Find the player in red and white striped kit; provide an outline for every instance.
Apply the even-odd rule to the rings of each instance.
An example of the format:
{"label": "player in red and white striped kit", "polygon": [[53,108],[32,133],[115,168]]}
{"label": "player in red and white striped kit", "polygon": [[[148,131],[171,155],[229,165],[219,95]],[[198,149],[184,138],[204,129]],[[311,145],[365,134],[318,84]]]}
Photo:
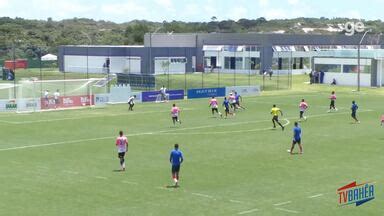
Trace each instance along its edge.
{"label": "player in red and white striped kit", "polygon": [[127,137],[123,135],[123,131],[120,131],[119,133],[119,137],[116,138],[116,143],[115,143],[117,148],[118,154],[118,158],[119,156],[121,169],[123,171],[125,171],[125,154],[128,150],[128,141]]}
{"label": "player in red and white striped kit", "polygon": [[219,117],[222,117],[222,113],[218,111],[218,103],[217,99],[213,96],[210,101],[209,103],[209,107],[211,107],[212,113],[213,116],[215,112],[221,116]]}
{"label": "player in red and white striped kit", "polygon": [[174,126],[176,122],[179,122],[181,125],[181,122],[179,118],[180,112],[180,108],[175,105],[177,104],[173,104],[171,110],[171,115],[173,123]]}
{"label": "player in red and white striped kit", "polygon": [[307,109],[309,107],[307,103],[306,103],[304,99],[302,99],[299,105],[300,115],[299,120],[305,119],[304,120],[308,119],[304,116],[304,113]]}
{"label": "player in red and white striped kit", "polygon": [[329,111],[327,112],[331,112],[332,110],[336,111],[339,110],[335,107],[336,95],[334,91],[332,91],[331,96],[328,98],[331,100],[330,105]]}

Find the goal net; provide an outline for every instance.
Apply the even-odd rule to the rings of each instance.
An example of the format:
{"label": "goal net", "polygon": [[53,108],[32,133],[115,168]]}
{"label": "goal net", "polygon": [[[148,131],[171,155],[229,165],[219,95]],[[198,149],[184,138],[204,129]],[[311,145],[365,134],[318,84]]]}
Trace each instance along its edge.
{"label": "goal net", "polygon": [[17,112],[32,112],[37,110],[60,109],[64,109],[68,108],[90,106],[94,105],[93,96],[96,93],[105,93],[107,89],[104,87],[100,87],[93,85],[101,79],[82,79],[60,80],[26,80],[20,81],[17,87]]}

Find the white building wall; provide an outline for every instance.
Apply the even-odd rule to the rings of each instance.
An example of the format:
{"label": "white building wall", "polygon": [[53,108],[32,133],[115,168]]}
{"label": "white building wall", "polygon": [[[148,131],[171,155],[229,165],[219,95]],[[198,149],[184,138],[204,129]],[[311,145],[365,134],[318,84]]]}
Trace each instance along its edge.
{"label": "white building wall", "polygon": [[[358,64],[358,60],[355,58],[315,58],[314,63],[317,64],[329,64],[346,65],[356,65]],[[360,59],[360,64],[363,65],[371,65],[371,59]]]}
{"label": "white building wall", "polygon": [[[337,85],[356,86],[357,86],[357,74],[343,73],[338,73],[326,72],[324,78],[324,83],[327,84],[328,84],[332,83],[333,79],[336,79]],[[366,87],[370,87],[371,85],[371,75],[369,74],[365,74],[361,73],[360,76],[360,85]]]}
{"label": "white building wall", "polygon": [[[184,74],[186,70],[186,62],[182,63],[183,62],[172,62],[172,59],[186,59],[183,57],[156,57],[155,60],[155,74]],[[169,62],[168,66],[165,67],[164,64],[168,64],[166,63]]]}
{"label": "white building wall", "polygon": [[[356,86],[357,86],[357,73],[343,73],[343,65],[356,65],[358,64],[358,60],[354,58],[315,58],[314,61],[315,65],[318,64],[341,65],[340,72],[325,72],[324,79],[324,83],[328,84],[332,83],[333,79],[336,79],[337,85]],[[370,87],[371,85],[371,74],[364,73],[360,73],[360,85],[366,87]],[[371,65],[371,59],[361,59],[360,64],[363,65]]]}
{"label": "white building wall", "polygon": [[384,59],[380,59],[382,60],[378,60],[377,65],[378,71],[377,78],[378,86],[384,86]]}
{"label": "white building wall", "polygon": [[[108,56],[88,56],[68,55],[64,55],[64,72],[75,72],[86,73],[87,69],[89,73],[106,73],[103,67],[104,63],[105,63]],[[132,57],[134,56],[126,57],[121,56],[119,57],[110,57],[110,73],[141,73],[141,57]],[[88,64],[88,69],[86,68]]]}

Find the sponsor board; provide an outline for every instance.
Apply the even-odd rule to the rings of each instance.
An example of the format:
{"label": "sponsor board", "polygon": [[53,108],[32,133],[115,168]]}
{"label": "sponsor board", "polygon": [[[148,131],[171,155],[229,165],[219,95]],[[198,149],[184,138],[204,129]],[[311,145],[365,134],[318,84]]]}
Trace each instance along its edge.
{"label": "sponsor board", "polygon": [[66,108],[83,106],[87,106],[94,105],[94,101],[93,100],[94,96],[92,95],[82,95],[78,96],[60,96],[57,101],[53,98],[41,98],[41,109],[47,109],[62,108]]}
{"label": "sponsor board", "polygon": [[0,100],[0,110],[1,112],[12,111],[16,111],[17,109],[17,105],[16,100]]}
{"label": "sponsor board", "polygon": [[[157,96],[160,94],[160,91],[149,91],[147,92],[142,92],[141,97],[142,102],[147,102],[156,101]],[[169,100],[177,100],[184,99],[184,90],[169,90],[165,93],[169,95]]]}
{"label": "sponsor board", "polygon": [[224,87],[220,88],[206,88],[192,89],[188,89],[188,95],[187,93],[188,99],[199,98],[205,98],[214,96],[215,97],[221,96],[225,96],[226,92],[226,88]]}
{"label": "sponsor board", "polygon": [[95,94],[94,97],[94,105],[97,106],[105,106],[109,101],[109,96],[111,95],[107,94]]}
{"label": "sponsor board", "polygon": [[41,109],[41,105],[40,98],[22,98],[17,100],[17,110],[20,111],[37,111]]}
{"label": "sponsor board", "polygon": [[244,96],[251,96],[260,95],[260,86],[233,86],[229,87],[226,87],[226,95],[230,95],[228,94],[232,92],[237,92],[239,95]]}

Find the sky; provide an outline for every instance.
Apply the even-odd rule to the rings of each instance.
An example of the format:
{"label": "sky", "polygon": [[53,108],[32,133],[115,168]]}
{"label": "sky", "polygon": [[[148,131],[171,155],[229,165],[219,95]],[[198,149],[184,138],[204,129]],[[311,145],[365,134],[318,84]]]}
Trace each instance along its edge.
{"label": "sky", "polygon": [[384,19],[384,14],[381,10],[384,5],[384,0],[301,0],[193,0],[62,0],[58,1],[50,0],[0,0],[0,18],[5,16],[13,18],[18,17],[28,19],[34,19],[45,20],[49,17],[56,21],[73,18],[88,18],[96,20],[101,20],[112,21],[118,23],[128,22],[135,19],[161,22],[175,20],[179,21],[194,22],[210,21],[213,16],[217,17],[217,21],[224,20],[237,20],[242,18],[251,19],[256,19],[260,17],[264,17],[269,20],[272,19],[286,19],[300,17],[313,17],[317,18],[324,17],[330,18],[339,17],[353,18],[371,20]]}

